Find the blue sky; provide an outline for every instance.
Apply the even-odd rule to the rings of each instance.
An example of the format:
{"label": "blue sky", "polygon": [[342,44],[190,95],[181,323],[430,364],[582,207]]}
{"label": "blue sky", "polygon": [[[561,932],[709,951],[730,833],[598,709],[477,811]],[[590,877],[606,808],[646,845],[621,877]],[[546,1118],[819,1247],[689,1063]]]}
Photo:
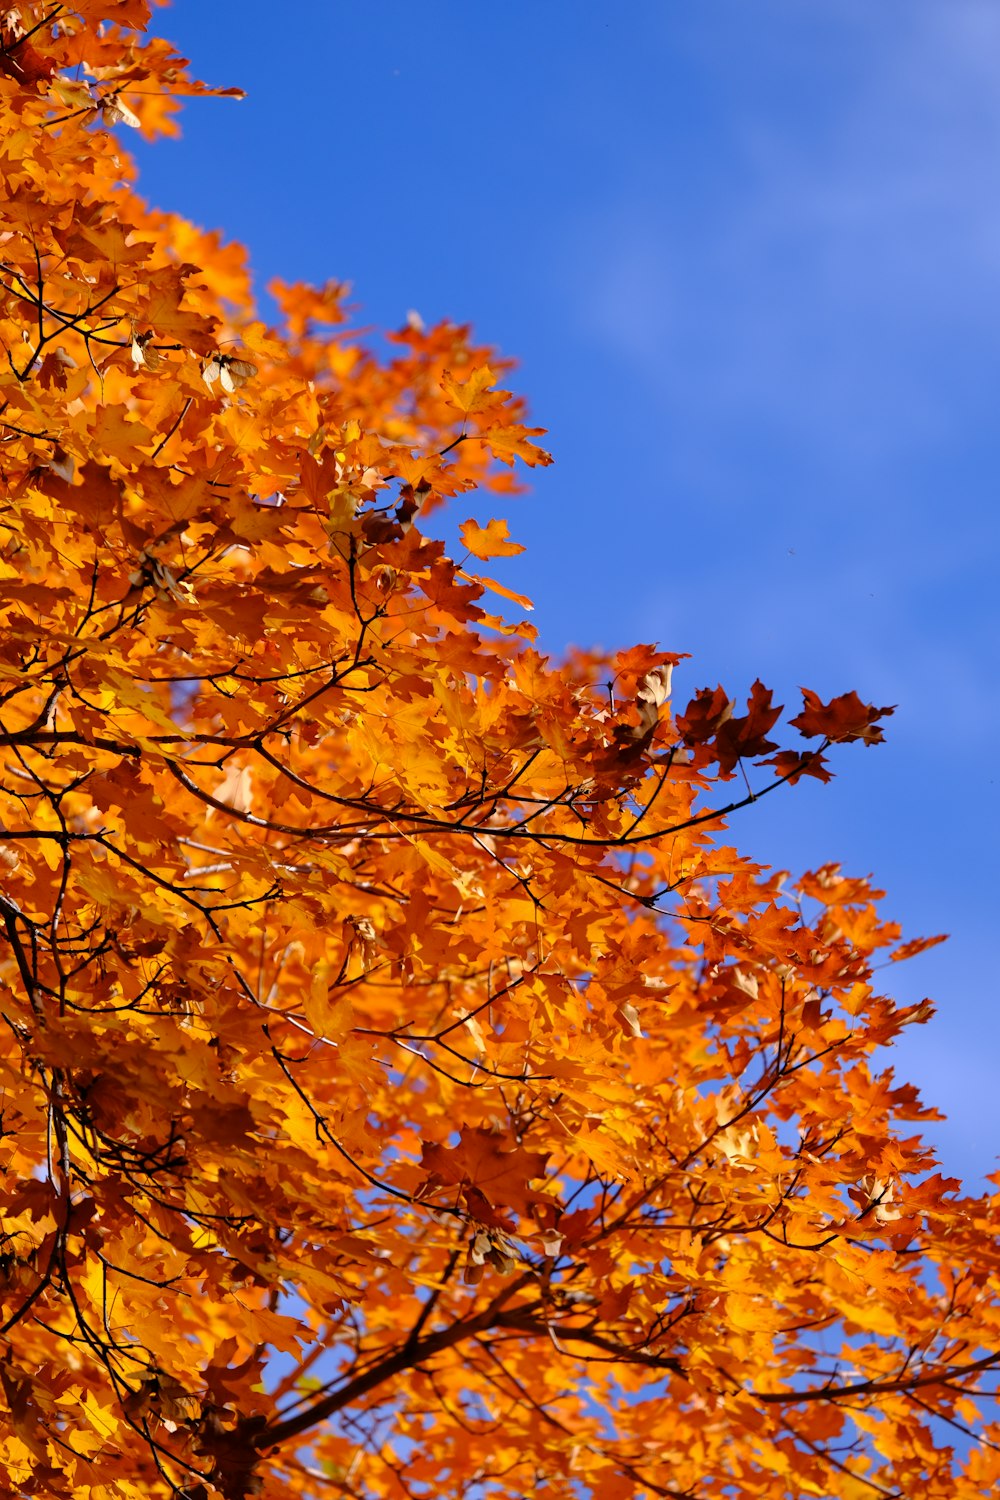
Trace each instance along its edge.
{"label": "blue sky", "polygon": [[990,1117],[1000,1036],[996,956],[1000,625],[997,611],[1000,346],[1000,10],[992,0],[630,0],[512,0],[500,7],[455,0],[302,0],[280,12],[270,0],[179,0],[156,21],[210,83],[245,87],[248,100],[195,102],[184,112],[182,141],[140,150],[143,189],[151,200],[248,243],[259,279],[350,280],[363,324],[398,327],[408,311],[462,321],[521,361],[516,378],[557,459],[507,511],[513,535],[529,547],[504,576],[534,599],[542,646],[556,655],[570,642],[620,647],[651,639],[695,657],[674,679],[677,697],[720,679],[733,695],[759,676],[793,705],[799,684],[898,705],[886,748],[845,750],[832,785],[802,787],[743,815],[733,832],[748,853],[793,871],[838,859],[850,873],[875,872],[908,936],[948,930],[953,941],[891,974],[899,998],[936,997],[939,1018],[908,1033],[895,1065],[951,1116],[936,1133],[948,1168],[971,1178],[996,1168],[1000,1139]]}

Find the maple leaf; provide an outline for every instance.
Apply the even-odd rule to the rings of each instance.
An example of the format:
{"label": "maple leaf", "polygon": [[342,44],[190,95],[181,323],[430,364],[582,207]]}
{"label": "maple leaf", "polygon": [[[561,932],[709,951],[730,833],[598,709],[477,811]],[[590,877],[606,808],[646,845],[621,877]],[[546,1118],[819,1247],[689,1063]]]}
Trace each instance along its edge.
{"label": "maple leaf", "polygon": [[507,521],[491,519],[485,528],[481,528],[474,520],[470,519],[462,523],[460,530],[463,542],[467,550],[481,560],[499,556],[503,557],[517,555],[525,550],[523,546],[510,540]]}
{"label": "maple leaf", "polygon": [[152,14],[150,0],[78,0],[73,9],[84,19],[92,25],[99,25],[108,21],[120,26],[127,27],[140,31],[148,24]]}
{"label": "maple leaf", "polygon": [[552,455],[531,440],[536,437],[544,435],[545,429],[528,427],[522,424],[499,422],[486,426],[481,435],[482,439],[496,458],[512,467],[515,456],[531,467],[551,465]]}
{"label": "maple leaf", "polygon": [[511,393],[493,390],[495,375],[487,364],[474,370],[465,381],[457,380],[447,369],[441,376],[441,388],[449,402],[466,416],[488,407],[503,403]]}
{"label": "maple leaf", "polygon": [[53,59],[45,56],[32,45],[27,31],[19,19],[19,13],[10,7],[0,19],[0,72],[21,85],[30,85],[48,81],[54,72],[55,64]]}
{"label": "maple leaf", "polygon": [[544,1178],[548,1153],[530,1152],[517,1146],[505,1150],[502,1138],[488,1130],[464,1128],[458,1145],[450,1147],[434,1142],[423,1142],[421,1162],[427,1173],[426,1192],[433,1192],[442,1186],[458,1186],[471,1215],[480,1222],[501,1229],[511,1230],[515,1225],[504,1210],[523,1216],[530,1214],[533,1206],[545,1198],[531,1189],[530,1183]]}
{"label": "maple leaf", "polygon": [[830,782],[832,775],[823,756],[817,752],[780,751],[774,755],[763,759],[757,764],[774,766],[777,776],[788,781],[792,786],[804,775],[809,775],[823,782]]}
{"label": "maple leaf", "polygon": [[747,703],[748,714],[738,717],[728,714],[715,730],[716,755],[722,774],[729,774],[741,758],[758,756],[777,747],[766,737],[780,716],[781,708],[772,706],[772,693],[756,680]]}
{"label": "maple leaf", "polygon": [[700,691],[677,718],[678,730],[686,744],[703,743],[711,739],[731,716],[735,705],[727,696],[720,685],[713,690],[707,688]]}
{"label": "maple leaf", "polygon": [[856,692],[850,692],[823,704],[818,695],[809,689],[803,688],[804,710],[789,722],[807,737],[823,736],[833,742],[860,740],[869,745],[880,743],[884,740],[883,730],[878,721],[894,712],[892,707],[877,708],[862,703]]}
{"label": "maple leaf", "polygon": [[197,267],[189,264],[167,266],[146,271],[141,279],[121,295],[121,300],[128,308],[132,318],[154,332],[158,341],[178,343],[199,354],[211,354],[215,340],[216,320],[192,308],[184,306],[190,292],[186,282],[197,273]]}

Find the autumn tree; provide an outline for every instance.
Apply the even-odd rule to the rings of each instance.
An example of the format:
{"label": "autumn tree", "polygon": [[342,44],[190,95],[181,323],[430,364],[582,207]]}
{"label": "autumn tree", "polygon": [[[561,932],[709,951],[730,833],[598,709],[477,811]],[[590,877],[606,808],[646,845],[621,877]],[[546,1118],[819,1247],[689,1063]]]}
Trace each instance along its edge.
{"label": "autumn tree", "polygon": [[[65,1497],[575,1497],[988,1496],[1000,1482],[991,1382],[1000,1365],[995,1210],[941,1177],[918,1128],[935,1115],[882,1062],[882,1049],[930,1008],[894,1005],[875,971],[920,949],[879,912],[870,884],[829,865],[793,880],[755,864],[728,843],[732,815],[806,775],[829,780],[828,753],[879,742],[887,709],[809,693],[787,727],[760,682],[741,706],[719,687],[670,696],[676,656],[647,645],[555,665],[535,649],[525,603],[481,571],[520,549],[493,512],[518,466],[548,463],[520,402],[500,387],[508,365],[455,325],[403,327],[378,357],[350,329],[342,286],[274,285],[279,327],[256,319],[243,251],[140,199],[125,137],[171,134],[180,97],[203,90],[163,40],[146,35],[147,0],[80,0],[0,9],[3,213],[0,223],[0,817],[2,1454],[5,1494]],[[473,510],[456,557],[434,535],[434,510],[446,501]]]}

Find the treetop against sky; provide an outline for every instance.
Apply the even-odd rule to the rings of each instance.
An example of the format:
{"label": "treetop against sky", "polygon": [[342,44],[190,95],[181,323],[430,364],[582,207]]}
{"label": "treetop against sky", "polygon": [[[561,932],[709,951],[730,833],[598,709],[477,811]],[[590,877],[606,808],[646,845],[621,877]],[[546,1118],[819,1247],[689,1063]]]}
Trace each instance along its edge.
{"label": "treetop against sky", "polygon": [[[539,650],[525,599],[489,571],[521,549],[500,515],[522,473],[550,462],[503,359],[460,324],[416,320],[367,344],[346,318],[342,285],[275,284],[276,326],[256,315],[243,250],[138,197],[127,133],[169,133],[179,99],[206,91],[148,24],[145,0],[0,11],[0,156],[8,189],[0,246],[2,509],[0,513],[0,898],[1,1397],[0,1461],[13,1494],[90,1497],[402,1496],[986,1496],[1000,1477],[993,1393],[1000,1358],[993,1201],[963,1195],[920,1136],[935,1111],[892,1072],[889,1045],[933,1010],[886,994],[896,965],[939,940],[905,938],[871,885],[830,863],[797,876],[767,869],[732,846],[739,819],[773,794],[794,796],[880,744],[892,708],[803,689],[801,709],[785,718],[762,682],[672,696],[680,654],[649,643],[552,659]],[[459,517],[456,546],[434,534],[443,505]]]}

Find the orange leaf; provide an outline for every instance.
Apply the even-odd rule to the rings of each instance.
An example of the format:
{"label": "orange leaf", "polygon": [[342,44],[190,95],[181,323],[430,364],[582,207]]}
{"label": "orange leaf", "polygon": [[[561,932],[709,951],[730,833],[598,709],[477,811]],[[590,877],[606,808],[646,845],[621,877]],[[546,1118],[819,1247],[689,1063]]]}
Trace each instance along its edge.
{"label": "orange leaf", "polygon": [[834,742],[842,742],[860,739],[867,745],[882,743],[884,736],[878,721],[894,712],[892,707],[876,707],[864,704],[855,692],[850,692],[823,704],[818,695],[810,689],[802,688],[805,709],[789,722],[806,737],[822,736]]}

